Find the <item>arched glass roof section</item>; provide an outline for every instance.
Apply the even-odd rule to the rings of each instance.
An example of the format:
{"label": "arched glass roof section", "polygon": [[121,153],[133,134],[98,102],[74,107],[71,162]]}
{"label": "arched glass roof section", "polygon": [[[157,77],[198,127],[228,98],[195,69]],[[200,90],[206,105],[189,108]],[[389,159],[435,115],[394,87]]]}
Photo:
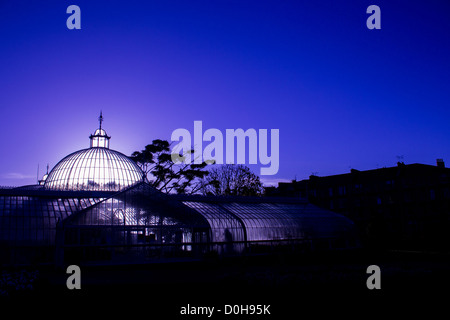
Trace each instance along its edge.
{"label": "arched glass roof section", "polygon": [[206,218],[211,228],[211,240],[214,242],[246,241],[246,232],[244,223],[235,215],[224,208],[213,203],[208,203],[196,201],[187,201],[182,203],[196,211]]}
{"label": "arched glass roof section", "polygon": [[9,246],[14,245],[54,245],[57,225],[73,213],[91,206],[103,200],[102,198],[63,198],[17,195],[0,195],[0,242]]}
{"label": "arched glass roof section", "polygon": [[124,259],[128,261],[137,257],[146,260],[155,255],[160,255],[163,251],[170,256],[199,250],[199,247],[193,248],[192,243],[204,244],[209,242],[209,225],[203,216],[177,202],[168,201],[167,195],[161,194],[152,187],[145,183],[141,183],[87,208],[72,215],[64,221],[64,228],[66,243],[72,246],[88,245],[91,249],[98,245],[105,245],[115,247],[126,246],[131,250],[121,250],[116,255],[115,259]]}
{"label": "arched glass roof section", "polygon": [[180,226],[187,226],[199,228],[207,228],[208,224],[202,215],[194,211],[189,209],[177,202],[170,201],[170,197],[161,193],[148,184],[144,182],[123,191],[71,216],[65,223],[69,225],[100,226],[112,226],[151,227],[156,228]]}
{"label": "arched glass roof section", "polygon": [[198,201],[181,201],[187,206],[204,215],[211,225],[212,233],[218,241],[239,241],[244,240],[249,242],[254,241],[295,240],[325,239],[345,237],[352,233],[354,225],[351,220],[343,216],[317,207],[306,202],[285,203],[265,198],[248,201],[244,199],[210,199],[197,197]]}

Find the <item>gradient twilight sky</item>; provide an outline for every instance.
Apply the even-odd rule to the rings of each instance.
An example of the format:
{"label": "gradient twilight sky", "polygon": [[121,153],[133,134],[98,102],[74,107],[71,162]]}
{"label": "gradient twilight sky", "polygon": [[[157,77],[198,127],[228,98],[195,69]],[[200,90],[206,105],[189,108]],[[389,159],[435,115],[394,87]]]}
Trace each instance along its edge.
{"label": "gradient twilight sky", "polygon": [[[436,157],[450,161],[450,1],[400,1],[396,0],[344,1],[328,0],[300,1],[175,1],[13,1],[0,0],[0,185],[22,185],[35,183],[38,163],[42,177],[47,163],[52,167],[68,153],[90,146],[88,137],[97,128],[100,109],[105,119],[103,126],[111,137],[111,148],[129,155],[157,138],[169,140],[173,129],[184,128],[193,131],[193,120],[203,120],[203,129],[216,128],[225,133],[225,129],[280,129],[280,168],[277,175],[263,177],[264,182],[306,178],[314,171],[320,176],[350,172],[350,167],[362,170],[395,165],[402,154],[406,163],[435,164]],[[81,30],[68,30],[66,7],[76,3],[81,9]],[[367,6],[375,4],[381,8],[381,30],[367,30]]]}

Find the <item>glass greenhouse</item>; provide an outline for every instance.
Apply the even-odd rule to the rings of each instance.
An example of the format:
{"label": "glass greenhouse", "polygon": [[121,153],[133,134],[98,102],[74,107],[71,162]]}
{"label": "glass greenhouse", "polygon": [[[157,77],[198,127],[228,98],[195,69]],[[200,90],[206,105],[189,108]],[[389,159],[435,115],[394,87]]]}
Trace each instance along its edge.
{"label": "glass greenhouse", "polygon": [[237,255],[267,252],[283,246],[303,250],[351,248],[357,245],[352,221],[341,215],[318,208],[301,199],[253,197],[226,197],[173,195],[160,193],[146,182],[140,169],[133,161],[119,152],[109,149],[109,138],[101,127],[91,136],[90,148],[75,152],[61,160],[50,172],[41,185],[0,189],[0,264],[40,263],[75,264],[95,262],[124,263],[146,262],[161,259],[199,258],[209,254],[222,255]]}

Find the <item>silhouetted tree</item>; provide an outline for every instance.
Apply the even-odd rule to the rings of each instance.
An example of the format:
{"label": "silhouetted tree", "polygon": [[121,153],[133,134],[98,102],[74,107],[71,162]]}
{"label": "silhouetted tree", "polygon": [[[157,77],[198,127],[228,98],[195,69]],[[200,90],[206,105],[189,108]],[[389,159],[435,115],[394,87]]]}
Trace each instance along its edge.
{"label": "silhouetted tree", "polygon": [[227,195],[250,196],[260,196],[263,192],[263,188],[259,176],[255,175],[247,166],[241,165],[223,164],[225,165],[218,165],[213,167],[209,170],[209,174],[202,179],[203,184],[202,193],[206,195]]}
{"label": "silhouetted tree", "polygon": [[[170,151],[170,145],[168,141],[159,139],[153,140],[152,144],[147,145],[143,151],[136,151],[132,153],[131,157],[138,165],[142,169],[146,176],[148,181],[156,188],[162,192],[169,193],[175,192],[181,194],[193,194],[198,192],[203,186],[202,178],[208,175],[208,170],[203,170],[210,162],[204,162],[200,164],[173,163]],[[184,159],[180,154],[179,159],[182,160]],[[191,149],[191,153],[195,152]]]}

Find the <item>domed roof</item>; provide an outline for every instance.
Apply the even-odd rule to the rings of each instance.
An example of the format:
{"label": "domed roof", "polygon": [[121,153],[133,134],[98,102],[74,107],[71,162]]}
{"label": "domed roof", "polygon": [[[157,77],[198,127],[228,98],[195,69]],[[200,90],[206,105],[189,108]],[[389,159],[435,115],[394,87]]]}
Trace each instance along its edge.
{"label": "domed roof", "polygon": [[58,190],[87,190],[118,191],[143,180],[143,173],[139,167],[133,161],[123,154],[119,152],[105,148],[97,147],[76,151],[62,159],[51,171],[45,181],[44,187],[47,189]]}
{"label": "domed roof", "polygon": [[94,136],[107,136],[106,131],[103,129],[99,129],[101,128],[97,129],[94,133]]}
{"label": "domed roof", "polygon": [[136,163],[120,152],[109,149],[109,137],[101,127],[102,114],[99,119],[100,121],[100,128],[95,131],[94,135],[90,136],[91,141],[90,148],[77,151],[63,158],[51,171],[46,178],[44,184],[44,189],[59,190],[69,190],[73,191],[84,190],[113,191],[118,191],[143,180],[144,175],[142,170],[138,167]]}

